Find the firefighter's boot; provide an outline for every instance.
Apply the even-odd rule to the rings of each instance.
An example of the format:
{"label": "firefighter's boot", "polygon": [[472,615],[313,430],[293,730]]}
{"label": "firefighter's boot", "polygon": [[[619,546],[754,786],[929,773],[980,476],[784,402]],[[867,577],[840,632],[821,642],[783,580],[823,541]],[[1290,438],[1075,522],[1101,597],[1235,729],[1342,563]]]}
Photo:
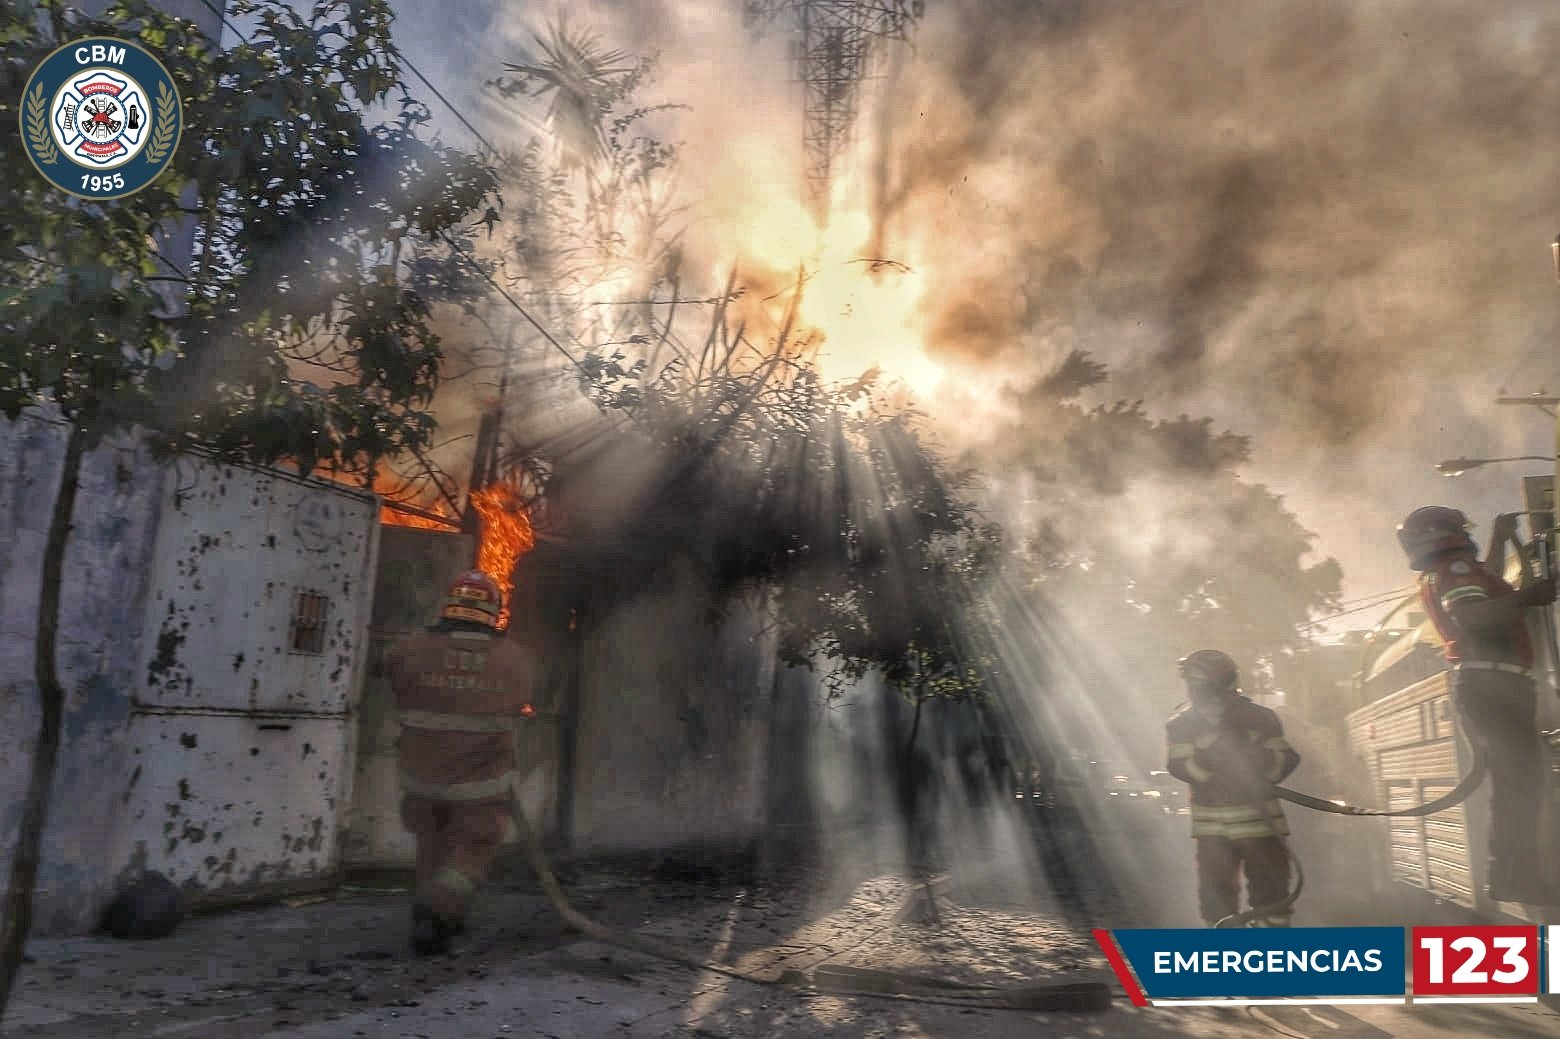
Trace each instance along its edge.
{"label": "firefighter's boot", "polygon": [[411,940],[412,951],[418,956],[423,957],[443,955],[449,952],[454,930],[447,922],[430,908],[423,905],[416,905],[413,909]]}

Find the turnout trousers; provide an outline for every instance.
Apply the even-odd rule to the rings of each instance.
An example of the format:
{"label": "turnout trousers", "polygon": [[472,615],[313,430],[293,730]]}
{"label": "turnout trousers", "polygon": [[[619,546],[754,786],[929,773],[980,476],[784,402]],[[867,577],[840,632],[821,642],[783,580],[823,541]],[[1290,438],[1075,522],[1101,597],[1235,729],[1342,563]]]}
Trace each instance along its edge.
{"label": "turnout trousers", "polygon": [[402,800],[402,821],[416,837],[417,848],[415,901],[458,930],[463,929],[470,904],[502,848],[516,838],[509,800],[454,802],[409,795]]}
{"label": "turnout trousers", "polygon": [[1541,874],[1549,866],[1541,862],[1541,838],[1548,777],[1536,724],[1536,691],[1532,678],[1516,673],[1468,668],[1452,672],[1452,697],[1461,716],[1468,739],[1485,757],[1491,789],[1491,812],[1488,874],[1491,897],[1499,900],[1541,903],[1552,894],[1553,880]]}
{"label": "turnout trousers", "polygon": [[[1248,900],[1252,908],[1274,905],[1283,901],[1289,894],[1289,854],[1282,838],[1275,835],[1238,838],[1206,836],[1196,838],[1196,859],[1200,916],[1210,926],[1239,911],[1240,877],[1244,873]],[[1288,926],[1291,913],[1287,910],[1259,920],[1268,926]]]}

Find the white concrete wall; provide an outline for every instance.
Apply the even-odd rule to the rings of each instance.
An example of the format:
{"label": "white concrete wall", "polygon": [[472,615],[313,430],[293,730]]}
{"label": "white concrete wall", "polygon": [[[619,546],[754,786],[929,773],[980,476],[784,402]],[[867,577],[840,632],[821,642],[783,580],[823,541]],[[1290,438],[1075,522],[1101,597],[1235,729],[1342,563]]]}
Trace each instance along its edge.
{"label": "white concrete wall", "polygon": [[[337,866],[337,833],[349,803],[354,729],[348,722],[363,668],[377,548],[377,504],[373,498],[272,472],[223,467],[189,456],[161,466],[129,440],[102,445],[86,455],[63,578],[59,664],[67,695],[62,747],[46,833],[36,906],[38,933],[75,933],[92,926],[117,881],[134,868],[156,868],[204,894],[246,893],[269,885],[323,882]],[[0,876],[8,871],[39,722],[33,662],[41,557],[63,456],[64,428],[29,417],[0,424],[0,607]],[[316,589],[332,598],[326,643],[319,655],[288,652],[290,609],[298,588]]]}
{"label": "white concrete wall", "polygon": [[[131,719],[130,773],[125,789],[125,826],[114,858],[121,866],[156,869],[208,900],[331,882],[339,865],[339,832],[347,817],[356,731],[350,720],[362,681],[377,565],[378,501],[371,495],[277,471],[223,465],[184,455],[174,462],[166,482],[141,638],[143,669]],[[294,646],[293,620],[302,593],[322,598],[325,624],[318,648]]]}
{"label": "white concrete wall", "polygon": [[583,650],[573,808],[573,850],[580,853],[668,848],[696,844],[730,846],[760,837],[765,822],[770,712],[776,654],[773,634],[764,633],[759,610],[735,608],[717,629],[706,624],[706,602],[693,591],[693,579],[674,570],[664,588],[646,593],[606,619],[590,633]]}
{"label": "white concrete wall", "polygon": [[[36,927],[42,933],[77,930],[91,922],[115,879],[110,853],[123,821],[123,795],[128,769],[127,726],[132,698],[142,671],[141,628],[159,503],[166,473],[126,440],[93,449],[85,458],[63,578],[58,664],[67,694],[63,734],[35,906]],[[0,876],[8,876],[39,723],[34,654],[41,559],[58,484],[65,440],[65,428],[25,415],[14,424],[0,418],[0,602]]]}

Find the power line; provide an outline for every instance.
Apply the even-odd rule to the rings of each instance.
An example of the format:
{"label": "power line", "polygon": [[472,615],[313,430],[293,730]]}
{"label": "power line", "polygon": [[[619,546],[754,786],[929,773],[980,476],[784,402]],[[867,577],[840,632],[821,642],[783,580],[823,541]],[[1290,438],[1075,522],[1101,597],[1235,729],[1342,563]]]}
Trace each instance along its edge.
{"label": "power line", "polygon": [[488,150],[490,157],[499,158],[499,151],[466,117],[416,66],[405,54],[398,51],[397,55],[404,66],[408,69],[448,108],[468,131]]}
{"label": "power line", "polygon": [[1378,609],[1409,597],[1408,593],[1397,596],[1391,596],[1377,602],[1366,603],[1311,619],[1311,623],[1318,623],[1361,612]]}
{"label": "power line", "polygon": [[520,304],[491,274],[444,231],[440,231],[439,235],[453,251],[478,271],[492,288],[497,292],[523,317],[557,350],[585,375],[590,376],[590,371],[549,331]]}
{"label": "power line", "polygon": [[1395,588],[1342,600],[1337,604],[1342,608],[1369,601],[1389,601],[1394,598],[1398,598],[1408,595],[1417,587],[1411,583]]}

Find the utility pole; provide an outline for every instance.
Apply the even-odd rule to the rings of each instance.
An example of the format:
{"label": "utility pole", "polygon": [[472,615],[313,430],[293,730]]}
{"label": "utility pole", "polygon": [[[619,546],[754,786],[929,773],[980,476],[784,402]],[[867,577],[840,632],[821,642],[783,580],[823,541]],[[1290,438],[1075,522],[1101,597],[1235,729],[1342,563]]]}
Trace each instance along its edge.
{"label": "utility pole", "polygon": [[[1550,395],[1542,391],[1524,396],[1498,396],[1495,403],[1502,405],[1525,405],[1539,407],[1554,419],[1554,471],[1548,502],[1527,502],[1533,536],[1547,575],[1554,576],[1555,559],[1560,540],[1560,396]],[[1560,658],[1560,646],[1555,633],[1555,607],[1551,606],[1545,612],[1545,626],[1549,644],[1551,679],[1555,693],[1560,694]],[[1560,283],[1560,235],[1551,245],[1557,283]],[[1533,515],[1535,511],[1544,515],[1547,521],[1543,530],[1539,530],[1539,516]]]}
{"label": "utility pole", "polygon": [[1527,405],[1541,408],[1554,417],[1555,421],[1554,463],[1555,467],[1554,483],[1551,492],[1554,496],[1551,500],[1551,528],[1556,521],[1553,515],[1555,505],[1560,502],[1560,396],[1548,395],[1541,392],[1525,396],[1501,396],[1496,398],[1496,403],[1502,405]]}

